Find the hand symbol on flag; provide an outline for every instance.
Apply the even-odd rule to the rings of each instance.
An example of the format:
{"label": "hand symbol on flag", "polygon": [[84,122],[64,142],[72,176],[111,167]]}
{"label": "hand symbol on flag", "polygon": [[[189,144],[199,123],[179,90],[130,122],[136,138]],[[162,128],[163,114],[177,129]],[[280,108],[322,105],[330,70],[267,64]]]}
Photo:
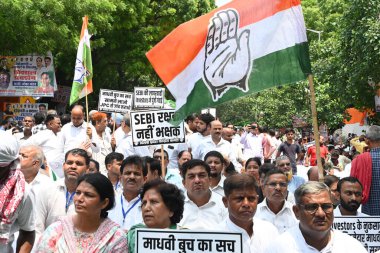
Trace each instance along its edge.
{"label": "hand symbol on flag", "polygon": [[238,88],[245,92],[248,91],[248,78],[251,67],[251,63],[249,45],[249,38],[250,32],[248,29],[241,32],[238,37],[239,18],[238,13],[235,9],[228,9],[215,13],[209,24],[208,33],[205,47],[204,80],[211,92],[213,100],[216,101],[225,94],[226,91],[233,87]]}

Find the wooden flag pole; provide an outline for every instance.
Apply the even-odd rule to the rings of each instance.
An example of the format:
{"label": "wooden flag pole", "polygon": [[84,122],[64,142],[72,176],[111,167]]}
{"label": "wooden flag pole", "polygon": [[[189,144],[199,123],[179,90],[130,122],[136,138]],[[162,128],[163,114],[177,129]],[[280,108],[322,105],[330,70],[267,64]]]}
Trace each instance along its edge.
{"label": "wooden flag pole", "polygon": [[112,133],[116,132],[115,131],[116,125],[116,113],[114,113],[115,117],[113,120],[113,129]]}
{"label": "wooden flag pole", "polygon": [[162,175],[162,179],[164,180],[166,175],[165,160],[164,147],[162,143],[161,146],[161,161]]}
{"label": "wooden flag pole", "polygon": [[315,142],[316,149],[317,163],[318,167],[319,181],[322,182],[324,181],[323,170],[324,170],[322,164],[320,153],[320,149],[319,130],[317,118],[316,102],[314,86],[313,80],[313,76],[309,73],[308,78],[310,93],[311,103],[312,119],[313,131]]}

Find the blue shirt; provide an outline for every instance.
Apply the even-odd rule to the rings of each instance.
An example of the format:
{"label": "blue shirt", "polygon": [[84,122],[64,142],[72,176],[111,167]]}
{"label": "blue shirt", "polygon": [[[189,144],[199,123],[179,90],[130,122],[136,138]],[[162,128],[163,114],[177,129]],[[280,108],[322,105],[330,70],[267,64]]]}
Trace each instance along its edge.
{"label": "blue shirt", "polygon": [[370,150],[370,152],[372,160],[372,181],[370,190],[369,194],[369,198],[367,203],[363,204],[362,208],[362,212],[369,215],[373,216],[374,215],[380,215],[380,147],[376,148],[374,148]]}

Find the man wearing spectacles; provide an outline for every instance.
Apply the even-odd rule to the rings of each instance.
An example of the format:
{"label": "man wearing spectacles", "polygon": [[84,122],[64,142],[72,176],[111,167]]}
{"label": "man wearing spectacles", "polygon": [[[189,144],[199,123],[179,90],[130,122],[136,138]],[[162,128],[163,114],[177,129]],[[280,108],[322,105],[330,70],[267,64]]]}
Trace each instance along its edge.
{"label": "man wearing spectacles", "polygon": [[257,211],[255,217],[272,223],[278,230],[280,234],[284,232],[291,227],[297,224],[297,221],[294,214],[292,210],[292,203],[286,200],[288,195],[287,186],[287,178],[283,171],[276,169],[274,169],[266,173],[262,185],[263,192],[265,199],[258,206]]}
{"label": "man wearing spectacles", "polygon": [[305,179],[299,176],[293,175],[293,171],[291,166],[291,162],[289,158],[286,156],[281,156],[276,158],[276,167],[280,170],[284,172],[288,179],[288,190],[293,193],[298,187],[304,183],[305,183]]}
{"label": "man wearing spectacles", "polygon": [[318,182],[309,182],[300,186],[295,192],[296,205],[292,206],[296,217],[299,221],[299,225],[293,227],[278,237],[270,247],[267,252],[272,253],[308,253],[308,252],[361,253],[367,252],[360,242],[348,235],[336,230],[331,229],[334,217],[330,190],[325,184]]}

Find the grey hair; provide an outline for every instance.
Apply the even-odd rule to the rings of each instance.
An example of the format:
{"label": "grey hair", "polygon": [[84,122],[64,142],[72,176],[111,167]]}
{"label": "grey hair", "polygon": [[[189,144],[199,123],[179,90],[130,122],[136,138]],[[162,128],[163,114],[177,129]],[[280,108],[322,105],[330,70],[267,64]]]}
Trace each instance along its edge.
{"label": "grey hair", "polygon": [[373,126],[370,126],[368,130],[366,132],[366,138],[372,141],[380,141],[380,126],[376,125],[371,125]]}
{"label": "grey hair", "polygon": [[131,127],[130,118],[130,117],[129,113],[126,113],[123,117],[122,121],[124,122],[126,126]]}
{"label": "grey hair", "polygon": [[280,161],[285,160],[289,160],[290,161],[289,157],[285,155],[283,155],[276,158],[276,165],[278,165]]}
{"label": "grey hair", "polygon": [[40,166],[44,163],[45,159],[45,156],[41,147],[36,145],[23,145],[25,146],[21,146],[21,148],[25,148],[32,149],[35,153],[33,158],[38,161],[39,161],[40,165]]}
{"label": "grey hair", "polygon": [[301,202],[302,197],[308,194],[318,194],[324,191],[328,192],[331,199],[331,193],[330,189],[326,184],[319,182],[314,181],[310,181],[298,187],[294,193],[295,199],[297,205],[302,204],[302,200]]}

